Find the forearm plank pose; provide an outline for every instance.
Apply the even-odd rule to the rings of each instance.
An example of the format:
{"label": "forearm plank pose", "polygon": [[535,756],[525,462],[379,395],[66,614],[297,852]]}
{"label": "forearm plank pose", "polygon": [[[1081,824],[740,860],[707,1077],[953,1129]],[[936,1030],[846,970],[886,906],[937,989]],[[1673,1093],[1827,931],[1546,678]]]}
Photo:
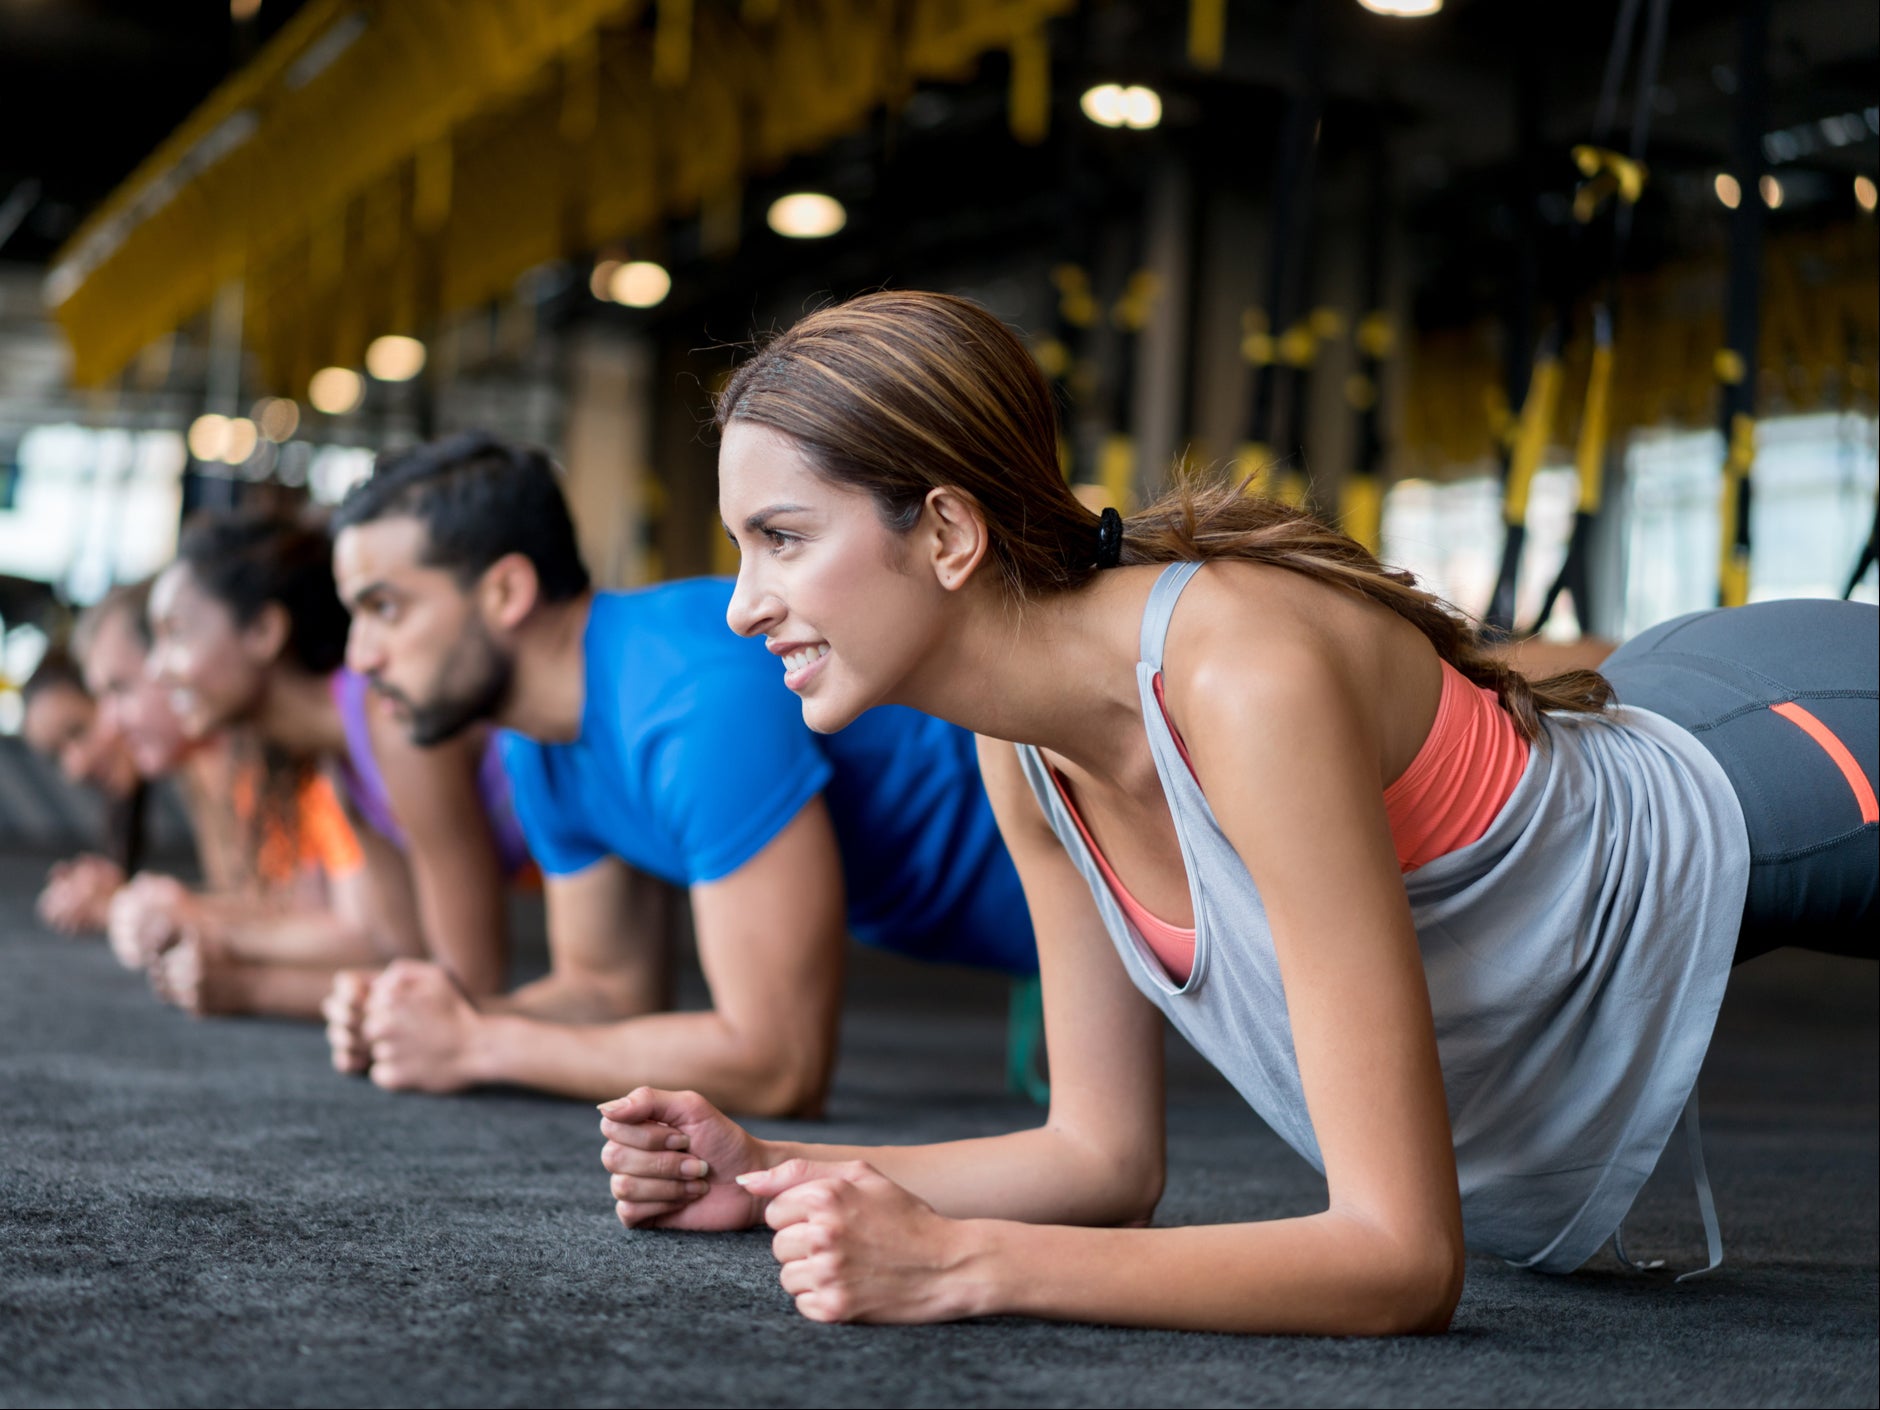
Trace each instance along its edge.
{"label": "forearm plank pose", "polygon": [[35,904],[41,922],[68,936],[103,928],[112,896],[138,864],[143,784],[134,753],[86,680],[81,663],[63,649],[49,648],[24,684],[20,735],[30,748],[55,762],[70,783],[97,789],[106,805],[103,851],[83,853],[55,864]]}
{"label": "forearm plank pose", "polygon": [[[884,701],[913,705],[980,733],[985,776],[1037,926],[1053,1072],[1051,1115],[1037,1132],[915,1149],[834,1149],[755,1141],[696,1094],[641,1088],[603,1107],[604,1157],[622,1222],[687,1228],[773,1227],[783,1287],[818,1320],[917,1321],[998,1312],[1225,1331],[1367,1333],[1440,1331],[1459,1299],[1467,1247],[1548,1272],[1572,1271],[1616,1232],[1686,1106],[1734,959],[1792,935],[1846,949],[1872,945],[1880,813],[1875,804],[1877,625],[1873,609],[1833,603],[1778,603],[1671,623],[1619,651],[1605,676],[1582,670],[1532,683],[1481,644],[1462,617],[1309,516],[1226,485],[1189,489],[1129,520],[1084,509],[1057,473],[1050,395],[1025,347],[983,309],[947,296],[888,293],[811,314],[740,368],[721,397],[720,510],[742,553],[731,626],[820,653],[787,677],[812,728],[834,732]],[[1080,1228],[1146,1220],[1163,1174],[1158,1010],[1228,1077],[1267,1123],[1327,1178],[1327,1206],[1291,1219],[1204,1229]]]}
{"label": "forearm plank pose", "polygon": [[[732,585],[704,579],[624,594],[592,591],[552,466],[540,455],[473,434],[385,460],[340,508],[334,566],[352,612],[351,662],[438,739],[481,719],[498,723],[518,813],[546,880],[552,973],[515,993],[471,1003],[431,966],[397,964],[369,987],[341,986],[328,1009],[335,1063],[389,1087],[445,1091],[500,1081],[595,1100],[636,1084],[693,1087],[742,1112],[795,1115],[819,1110],[834,1063],[845,937],[923,958],[1033,973],[1036,959],[1020,887],[980,784],[971,734],[903,708],[872,712],[831,740],[813,734],[783,680],[777,654],[799,675],[816,669],[813,645],[740,640],[724,628]],[[687,892],[712,1005],[706,1012],[667,1012],[667,910],[679,888]]]}
{"label": "forearm plank pose", "polygon": [[[162,991],[166,973],[189,976],[187,1006],[202,1011],[252,1011],[318,1016],[338,974],[350,966],[380,967],[395,957],[433,957],[471,993],[495,993],[506,981],[505,881],[527,862],[494,742],[481,732],[436,742],[398,717],[400,704],[371,696],[363,679],[343,667],[348,618],[333,586],[330,540],[322,527],[286,517],[240,512],[200,517],[185,528],[177,562],[160,574],[149,595],[154,637],[148,671],[167,691],[186,734],[199,739],[236,728],[253,735],[265,754],[263,830],[352,834],[354,867],[332,869],[339,881],[327,905],[288,913],[248,900],[211,901],[149,928],[144,939]],[[332,820],[320,803],[337,793],[350,822]]]}

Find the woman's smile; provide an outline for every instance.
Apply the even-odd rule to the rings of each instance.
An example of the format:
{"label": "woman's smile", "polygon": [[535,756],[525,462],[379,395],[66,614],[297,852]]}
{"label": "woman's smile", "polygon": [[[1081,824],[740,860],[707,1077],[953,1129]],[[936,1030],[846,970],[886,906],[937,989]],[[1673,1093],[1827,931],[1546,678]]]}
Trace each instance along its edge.
{"label": "woman's smile", "polygon": [[800,692],[819,671],[830,650],[826,642],[817,642],[802,644],[791,642],[767,642],[768,648],[781,659],[786,668],[785,683],[789,689]]}

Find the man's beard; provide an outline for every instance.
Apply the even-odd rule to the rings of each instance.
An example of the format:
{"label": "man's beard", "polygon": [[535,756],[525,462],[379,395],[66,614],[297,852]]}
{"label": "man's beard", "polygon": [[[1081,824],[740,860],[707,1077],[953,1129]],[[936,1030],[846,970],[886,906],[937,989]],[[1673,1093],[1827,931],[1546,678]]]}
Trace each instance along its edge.
{"label": "man's beard", "polygon": [[401,701],[410,711],[407,735],[416,746],[427,748],[449,741],[473,725],[491,718],[507,701],[513,681],[514,664],[479,625],[473,626],[446,662],[431,700],[421,704],[375,681],[381,692]]}

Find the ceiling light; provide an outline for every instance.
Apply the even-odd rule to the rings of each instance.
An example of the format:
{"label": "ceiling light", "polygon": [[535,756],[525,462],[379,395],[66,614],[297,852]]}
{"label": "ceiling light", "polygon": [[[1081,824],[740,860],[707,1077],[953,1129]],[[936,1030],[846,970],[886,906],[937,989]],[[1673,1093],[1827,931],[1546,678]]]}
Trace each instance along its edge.
{"label": "ceiling light", "polygon": [[841,230],[846,223],[846,211],[840,202],[824,193],[800,192],[782,196],[770,206],[767,217],[768,223],[775,233],[791,238],[820,238],[830,236]]}
{"label": "ceiling light", "polygon": [[269,441],[277,444],[285,442],[292,438],[299,425],[299,410],[297,402],[290,398],[264,398],[255,405],[251,414],[262,436]]}
{"label": "ceiling light", "polygon": [[1113,128],[1122,126],[1125,120],[1126,107],[1122,84],[1106,83],[1088,89],[1080,98],[1080,106],[1087,118],[1100,125]]}
{"label": "ceiling light", "polygon": [[257,427],[253,421],[243,417],[229,418],[226,424],[221,459],[231,464],[239,464],[248,460],[255,452],[259,438]]}
{"label": "ceiling light", "polygon": [[590,277],[590,289],[595,299],[603,301],[612,301],[611,281],[621,266],[621,261],[613,259],[603,259],[595,264]]}
{"label": "ceiling light", "polygon": [[228,435],[228,417],[213,413],[200,416],[193,421],[187,433],[187,442],[191,455],[201,462],[222,461]]}
{"label": "ceiling light", "polygon": [[1727,208],[1733,210],[1740,204],[1741,196],[1740,182],[1731,174],[1724,171],[1716,176],[1713,185],[1717,199]]}
{"label": "ceiling light", "polygon": [[628,307],[644,309],[655,307],[667,297],[672,285],[671,276],[665,268],[652,261],[636,260],[619,265],[610,278],[609,291],[613,300]]}
{"label": "ceiling light", "polygon": [[1862,210],[1872,214],[1876,209],[1876,182],[1871,178],[1861,173],[1854,178],[1854,196]]}
{"label": "ceiling light", "polygon": [[377,380],[388,382],[404,382],[414,377],[425,367],[426,349],[418,339],[404,335],[385,335],[373,340],[367,347],[365,358],[367,370]]}
{"label": "ceiling light", "polygon": [[1759,189],[1764,203],[1772,210],[1780,208],[1784,198],[1783,187],[1777,178],[1772,175],[1766,174],[1760,178]]}
{"label": "ceiling light", "polygon": [[1127,127],[1136,130],[1146,130],[1158,125],[1162,116],[1162,101],[1156,90],[1140,85],[1125,86],[1113,82],[1093,86],[1080,97],[1080,108],[1093,123],[1110,128]]}
{"label": "ceiling light", "polygon": [[346,415],[357,409],[363,399],[365,388],[364,379],[353,369],[334,366],[317,371],[310,380],[308,392],[310,402],[315,409],[327,415],[337,416]]}
{"label": "ceiling light", "polygon": [[1158,94],[1152,89],[1142,86],[1130,86],[1123,90],[1125,125],[1134,130],[1145,130],[1153,128],[1159,124],[1162,114],[1162,103]]}
{"label": "ceiling light", "polygon": [[1399,18],[1418,18],[1432,15],[1441,10],[1443,0],[1359,0],[1360,6],[1377,14]]}

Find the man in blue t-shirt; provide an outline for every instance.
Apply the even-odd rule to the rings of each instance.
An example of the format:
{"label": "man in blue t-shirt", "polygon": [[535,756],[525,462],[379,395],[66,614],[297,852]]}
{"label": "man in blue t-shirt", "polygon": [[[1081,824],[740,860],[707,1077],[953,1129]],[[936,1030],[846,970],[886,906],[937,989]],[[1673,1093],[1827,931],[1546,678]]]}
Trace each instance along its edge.
{"label": "man in blue t-shirt", "polygon": [[[505,726],[504,754],[525,836],[546,877],[551,973],[500,999],[472,1005],[437,967],[408,961],[337,984],[326,1010],[336,1065],[390,1088],[446,1091],[497,1081],[601,1101],[638,1085],[696,1089],[720,1106],[752,1114],[800,1116],[820,1109],[834,1064],[844,937],[918,957],[1031,974],[1037,966],[1026,904],[982,790],[971,735],[909,709],[880,707],[835,736],[814,735],[762,642],[735,637],[724,622],[732,584],[708,578],[618,594],[592,591],[552,467],[542,455],[475,433],[385,458],[336,515],[335,577],[354,615],[348,660],[386,696],[417,741],[442,741],[481,719]],[[679,886],[689,892],[699,957],[713,996],[709,1012],[668,1012],[665,908]]]}

